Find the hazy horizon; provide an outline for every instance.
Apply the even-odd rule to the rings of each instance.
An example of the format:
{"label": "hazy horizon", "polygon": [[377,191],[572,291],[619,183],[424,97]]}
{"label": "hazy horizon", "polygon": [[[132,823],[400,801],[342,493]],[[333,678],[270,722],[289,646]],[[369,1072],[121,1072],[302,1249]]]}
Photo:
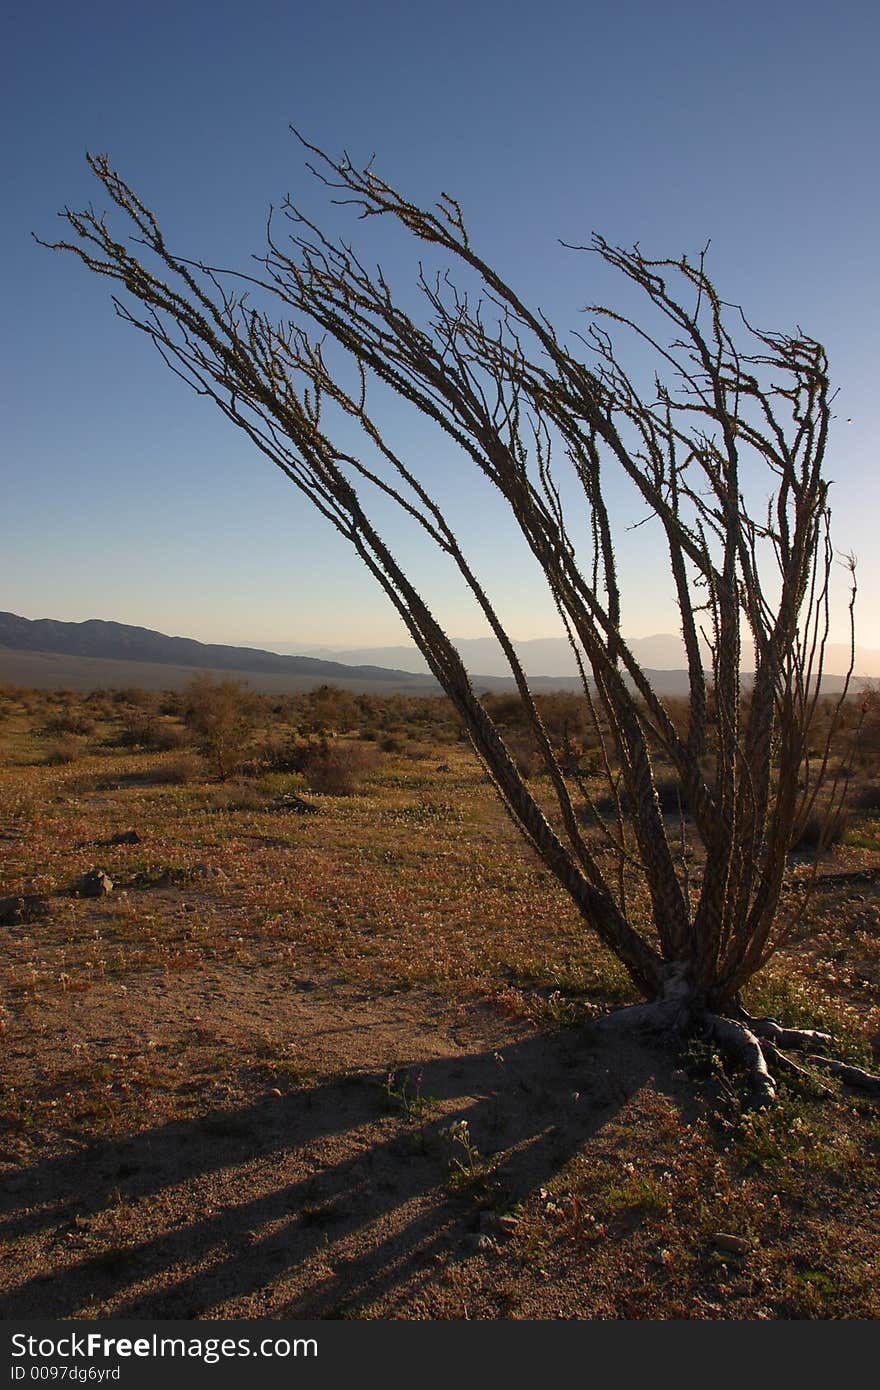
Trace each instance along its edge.
{"label": "hazy horizon", "polygon": [[[328,659],[352,666],[368,665],[426,674],[429,669],[425,659],[412,641],[370,644],[351,644],[327,641],[318,643],[301,640],[261,640],[248,637],[208,638],[195,631],[176,632],[159,628],[150,623],[126,624],[122,619],[97,613],[86,619],[61,619],[44,613],[16,615],[35,621],[44,620],[66,622],[102,621],[145,628],[168,637],[190,639],[201,643]],[[510,635],[527,675],[534,677],[568,677],[577,675],[577,667],[566,638],[552,635],[526,638]],[[659,632],[637,636],[624,632],[636,658],[645,669],[674,671],[686,668],[683,639],[672,632]],[[500,646],[492,635],[466,636],[450,634],[471,674],[486,676],[508,676],[511,672]],[[870,678],[880,677],[880,651],[857,644],[854,675]],[[844,675],[849,666],[850,644],[828,642],[824,671],[830,675]],[[750,647],[745,641],[743,671],[751,669]],[[710,663],[708,648],[704,647],[707,667]]]}

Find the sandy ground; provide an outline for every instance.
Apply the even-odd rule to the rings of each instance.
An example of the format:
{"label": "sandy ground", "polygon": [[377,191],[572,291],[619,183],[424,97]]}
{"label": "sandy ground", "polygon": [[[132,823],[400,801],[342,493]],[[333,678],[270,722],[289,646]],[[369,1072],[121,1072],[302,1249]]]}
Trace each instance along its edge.
{"label": "sandy ground", "polygon": [[[180,984],[160,974],[130,990],[96,985],[42,1020],[19,1019],[6,1038],[9,1058],[37,1089],[51,1075],[62,1115],[76,1099],[63,1080],[73,1058],[129,1060],[139,1077],[106,1137],[84,1138],[62,1122],[31,1139],[0,1179],[3,1317],[417,1317],[602,1315],[603,1290],[616,1261],[595,1281],[583,1252],[553,1277],[522,1233],[522,1203],[548,1201],[546,1187],[569,1159],[596,1146],[614,1156],[611,1120],[637,1128],[658,1105],[679,1117],[689,1107],[687,1083],[662,1053],[616,1041],[613,1053],[581,1030],[543,1033],[481,1005],[451,1007],[440,997],[413,992],[375,998],[317,975],[280,980],[277,971],[218,966]],[[288,1042],[298,1075],[259,1081],[230,1072],[216,1080],[218,1057],[269,1036]],[[141,1059],[176,1054],[178,1073],[149,1092]],[[476,1159],[442,1130],[464,1119]],[[130,1110],[145,1098],[155,1122],[132,1128]],[[26,1034],[39,1032],[38,1063]]]}

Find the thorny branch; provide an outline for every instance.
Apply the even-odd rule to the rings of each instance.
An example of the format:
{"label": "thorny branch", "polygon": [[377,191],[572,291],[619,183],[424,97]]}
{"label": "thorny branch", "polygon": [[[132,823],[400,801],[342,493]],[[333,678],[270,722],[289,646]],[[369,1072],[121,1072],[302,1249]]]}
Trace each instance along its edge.
{"label": "thorny branch", "polygon": [[[362,219],[389,218],[404,228],[440,266],[420,265],[416,284],[423,312],[407,309],[381,269],[370,270],[346,242],[331,239],[289,199],[267,225],[267,249],[249,273],[230,272],[172,254],[153,215],[100,155],[89,164],[133,235],[125,244],[95,210],[62,213],[74,238],[56,243],[114,284],[117,313],[152,339],[170,367],[223,411],[351,543],[392,602],[459,714],[509,813],[604,943],[618,955],[648,1000],[663,1000],[686,977],[691,999],[714,1015],[731,1014],[742,987],[786,936],[778,915],[788,853],[799,825],[822,804],[839,702],[818,755],[810,752],[829,628],[829,592],[833,563],[824,462],[832,400],[825,351],[809,337],[758,330],[718,295],[704,260],[653,260],[594,235],[589,250],[641,291],[657,326],[651,329],[608,307],[593,306],[593,321],[568,344],[473,248],[458,202],[444,194],[434,209],[418,208],[367,166],[330,158],[304,140],[315,177]],[[502,498],[542,572],[577,660],[614,809],[606,820],[577,766],[564,766],[506,629],[417,460],[403,457],[373,409],[390,395],[408,403],[477,469]],[[365,499],[378,489],[453,563],[505,653],[553,800],[546,805],[521,773],[443,629],[371,520]],[[622,593],[608,478],[626,478],[664,535],[686,654],[690,694],[686,729],[680,731],[622,633]],[[700,884],[689,866],[682,809],[677,846],[657,798],[656,754],[673,765],[703,859]],[[652,390],[641,389],[618,357],[618,334],[633,335],[657,364]],[[714,1029],[749,1055],[760,1045],[740,1017]],[[342,415],[361,432],[362,452],[333,443]],[[648,895],[650,919],[636,924],[629,909],[632,884]],[[751,688],[743,688],[744,637],[755,652]],[[579,816],[572,798],[579,788],[587,807]]]}

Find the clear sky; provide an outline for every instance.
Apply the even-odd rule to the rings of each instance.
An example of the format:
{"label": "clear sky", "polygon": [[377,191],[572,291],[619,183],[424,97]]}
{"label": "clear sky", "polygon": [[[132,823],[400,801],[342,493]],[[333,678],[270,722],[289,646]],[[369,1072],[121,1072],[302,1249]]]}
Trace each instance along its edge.
{"label": "clear sky", "polygon": [[[582,305],[615,294],[593,259],[564,251],[556,240],[585,241],[592,230],[660,256],[697,251],[712,237],[710,269],[725,298],[740,302],[761,326],[803,330],[825,342],[840,395],[830,458],[835,544],[860,559],[859,643],[880,648],[877,438],[880,419],[877,340],[880,230],[879,7],[871,0],[718,3],[470,0],[311,4],[190,0],[74,5],[48,2],[8,12],[2,98],[4,131],[3,524],[2,608],[31,617],[109,618],[209,640],[361,646],[402,640],[404,631],[359,561],[245,438],[168,372],[146,340],[115,320],[105,286],[71,261],[36,247],[29,235],[57,236],[56,211],[101,196],[83,163],[85,149],[106,153],[154,211],[179,252],[239,265],[261,247],[267,205],[305,186],[302,153],[287,128],[291,121],[325,149],[367,159],[416,200],[430,202],[444,189],[462,201],[476,246],[562,327],[583,328]],[[462,524],[515,638],[554,634],[551,606],[479,489],[461,479]],[[662,558],[643,531],[621,553],[633,565],[623,630],[634,636],[676,629]],[[473,637],[483,629],[439,564],[412,554],[447,631]],[[403,436],[430,468],[446,467],[439,441],[402,423]]]}

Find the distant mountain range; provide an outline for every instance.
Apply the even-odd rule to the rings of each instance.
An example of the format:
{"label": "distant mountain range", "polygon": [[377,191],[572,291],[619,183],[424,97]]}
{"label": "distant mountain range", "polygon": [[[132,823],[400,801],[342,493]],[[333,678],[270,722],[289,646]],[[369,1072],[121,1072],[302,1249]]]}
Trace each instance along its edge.
{"label": "distant mountain range", "polygon": [[[427,666],[416,647],[402,645],[355,649],[339,649],[279,643],[278,651],[295,651],[350,664],[368,662],[413,672],[427,672]],[[530,675],[552,678],[575,677],[577,670],[569,643],[563,638],[540,638],[513,643],[526,672]],[[686,657],[682,638],[670,634],[659,634],[640,638],[627,638],[628,645],[644,669],[654,672],[680,672],[686,668]],[[469,671],[481,673],[481,677],[509,675],[509,669],[500,646],[492,637],[471,639],[453,639]],[[829,675],[844,676],[849,664],[850,650],[848,645],[829,643],[826,653],[825,671]],[[880,677],[880,651],[857,648],[855,674],[861,677]],[[707,670],[712,666],[709,648],[704,647],[704,660]],[[747,671],[751,663],[747,647],[745,665]]]}
{"label": "distant mountain range", "polygon": [[[296,678],[296,688],[341,681],[367,689],[380,686],[427,692],[438,689],[432,677],[402,670],[389,670],[370,664],[344,664],[331,660],[298,655],[288,655],[242,647],[202,643],[190,638],[168,636],[155,631],[110,621],[93,619],[75,624],[48,619],[30,620],[7,612],[0,613],[0,673],[10,668],[9,653],[63,656],[79,662],[88,661],[92,670],[96,662],[107,661],[135,666],[148,665],[174,668],[188,676],[195,670],[209,670],[258,677]],[[137,684],[133,676],[126,684]],[[282,688],[272,681],[272,688]]]}
{"label": "distant mountain range", "polygon": [[[416,648],[401,646],[312,654],[275,652],[250,647],[202,643],[190,638],[168,636],[149,629],[98,619],[75,623],[47,619],[31,620],[9,613],[0,613],[0,680],[47,688],[143,687],[149,689],[180,687],[199,669],[244,678],[255,688],[269,692],[298,691],[329,682],[349,690],[381,693],[430,694],[440,691]],[[535,691],[577,688],[577,672],[566,643],[560,639],[539,639],[515,644]],[[669,696],[687,695],[689,685],[679,640],[663,635],[630,641],[657,693]],[[457,644],[477,690],[509,691],[515,687],[496,643],[489,639],[463,639]],[[856,668],[861,676],[880,672],[880,653],[863,653],[874,660],[873,669]],[[824,684],[830,693],[841,685],[840,677],[831,674]]]}

